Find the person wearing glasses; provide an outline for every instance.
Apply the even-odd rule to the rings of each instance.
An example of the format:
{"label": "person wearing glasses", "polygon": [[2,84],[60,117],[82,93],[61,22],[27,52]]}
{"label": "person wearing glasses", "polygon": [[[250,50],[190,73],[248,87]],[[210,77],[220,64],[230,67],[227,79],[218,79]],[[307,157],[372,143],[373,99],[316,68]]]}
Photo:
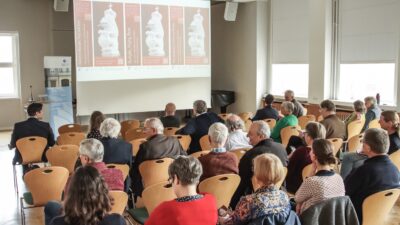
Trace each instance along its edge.
{"label": "person wearing glasses", "polygon": [[169,167],[168,172],[169,176],[169,180],[175,193],[177,198],[173,200],[161,203],[151,214],[149,218],[146,222],[146,225],[162,225],[166,224],[183,225],[213,225],[217,224],[217,211],[216,200],[212,195],[205,193],[197,193],[197,186],[203,171],[201,164],[198,159],[191,156],[178,156]]}

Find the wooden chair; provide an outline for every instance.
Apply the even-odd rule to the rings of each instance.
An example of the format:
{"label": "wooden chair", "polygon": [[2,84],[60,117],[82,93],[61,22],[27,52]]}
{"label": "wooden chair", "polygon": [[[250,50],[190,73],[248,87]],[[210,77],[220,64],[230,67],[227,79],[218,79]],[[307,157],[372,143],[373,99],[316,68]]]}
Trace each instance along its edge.
{"label": "wooden chair", "polygon": [[180,129],[176,127],[165,127],[164,130],[164,135],[168,136],[172,136],[175,135],[175,132]]}
{"label": "wooden chair", "polygon": [[84,139],[86,138],[86,134],[82,132],[68,132],[70,133],[66,133],[60,134],[57,138],[57,144],[60,145],[75,145],[80,146],[80,142]]}
{"label": "wooden chair", "polygon": [[386,220],[390,212],[400,195],[400,189],[390,189],[376,193],[369,196],[363,201],[362,208],[363,221],[362,225],[382,225],[387,224]]}
{"label": "wooden chair", "polygon": [[142,131],[144,131],[143,128],[132,128],[134,129],[129,129],[129,130],[125,132],[125,141],[127,141],[129,142],[135,139],[146,138],[147,136],[147,134]]}
{"label": "wooden chair", "polygon": [[225,121],[226,121],[229,114],[227,113],[221,113],[217,115],[219,116],[219,117]]}
{"label": "wooden chair", "polygon": [[288,170],[287,167],[283,167],[284,170],[284,174],[282,179],[276,183],[276,187],[279,189],[280,189],[287,175]]}
{"label": "wooden chair", "polygon": [[352,137],[348,140],[347,145],[348,152],[355,152],[356,150],[361,148],[362,146],[362,142],[364,135],[364,133],[357,135]]}
{"label": "wooden chair", "polygon": [[342,112],[338,111],[340,112],[336,112],[336,116],[342,120],[343,121],[351,115],[351,112]]}
{"label": "wooden chair", "polygon": [[183,149],[186,151],[188,150],[191,142],[191,138],[190,135],[174,135],[174,137],[176,137],[180,143]]}
{"label": "wooden chair", "polygon": [[399,170],[400,172],[400,150],[398,150],[393,153],[389,155],[389,157]]}
{"label": "wooden chair", "polygon": [[164,159],[149,160],[142,162],[139,166],[139,170],[142,177],[143,185],[144,188],[149,187],[149,186],[160,182],[167,181],[169,177],[168,173],[168,169],[169,165],[173,162],[173,159],[169,158],[162,158]]}
{"label": "wooden chair", "polygon": [[206,155],[211,151],[200,151],[193,153],[190,155],[196,158],[198,158],[204,155]]}
{"label": "wooden chair", "polygon": [[236,149],[229,151],[233,153],[234,153],[237,157],[239,161],[240,161],[240,160],[243,156],[250,148],[239,148],[241,149]]}
{"label": "wooden chair", "polygon": [[77,160],[78,158],[79,151],[79,147],[75,145],[63,145],[57,146],[57,145],[52,147],[46,152],[46,156],[51,166],[59,166],[68,169],[70,175],[74,172],[74,168]]}
{"label": "wooden chair", "polygon": [[[120,132],[123,139],[126,140],[125,136],[127,131],[131,129],[135,129],[140,127],[140,121],[135,119],[131,119],[133,120],[126,120],[121,122],[121,130]],[[129,141],[128,139],[127,141]]]}
{"label": "wooden chair", "polygon": [[264,119],[264,120],[268,125],[271,131],[273,128],[274,128],[276,124],[276,120],[274,119]]}
{"label": "wooden chair", "polygon": [[253,112],[241,112],[243,113],[239,113],[238,115],[245,123],[247,120],[251,120],[251,119],[253,116],[254,115]]}
{"label": "wooden chair", "polygon": [[342,147],[343,143],[343,139],[339,138],[331,138],[326,140],[330,141],[334,146],[334,150],[333,155],[336,156],[336,155],[340,150]]}
{"label": "wooden chair", "polygon": [[369,128],[381,128],[379,121],[379,119],[375,119],[371,121],[370,120],[368,127]]}
{"label": "wooden chair", "polygon": [[347,127],[347,139],[350,139],[352,137],[360,134],[365,122],[366,121],[360,120],[357,120],[350,122]]}
{"label": "wooden chair", "polygon": [[288,143],[291,136],[299,136],[299,127],[297,126],[288,126],[282,129],[281,129],[280,133],[282,144],[283,145],[286,147]]}
{"label": "wooden chair", "polygon": [[248,132],[252,124],[252,121],[250,120],[248,120],[244,122],[245,127],[244,130],[244,131]]}
{"label": "wooden chair", "polygon": [[80,124],[67,124],[60,126],[58,129],[58,133],[60,134],[74,132],[82,132],[82,128]]}
{"label": "wooden chair", "polygon": [[148,140],[145,138],[140,138],[138,139],[134,139],[129,142],[132,144],[132,155],[135,156],[136,156],[137,152],[138,153],[140,145]]}
{"label": "wooden chair", "polygon": [[312,163],[308,165],[303,168],[302,172],[302,176],[303,182],[308,176],[309,178],[309,176],[313,170],[314,169]]}
{"label": "wooden chair", "polygon": [[200,182],[199,187],[198,187],[200,192],[213,194],[212,195],[216,198],[217,204],[217,208],[224,206],[228,207],[231,199],[238,186],[240,182],[240,176],[236,174],[222,174],[224,175],[219,175],[208,178]]}
{"label": "wooden chair", "polygon": [[209,139],[209,135],[205,135],[201,137],[199,141],[201,148],[201,150],[211,150],[212,146],[211,148],[211,144]]}
{"label": "wooden chair", "polygon": [[127,177],[129,173],[129,169],[130,169],[128,165],[126,164],[106,164],[107,169],[108,168],[112,168],[117,169],[121,171],[123,176],[123,180],[125,180]]}
{"label": "wooden chair", "polygon": [[305,116],[300,116],[298,119],[298,123],[301,129],[304,130],[307,123],[313,121],[311,122],[315,122],[316,121],[316,117],[313,115],[303,115]]}
{"label": "wooden chair", "polygon": [[[31,191],[24,193],[20,200],[20,212],[22,224],[25,225],[25,218],[24,209],[44,206],[47,202],[51,200],[58,201],[62,201],[62,194],[68,178],[69,177],[69,173],[67,169],[62,167],[46,167],[32,170],[25,174],[24,179],[27,189]],[[24,203],[28,204],[26,207]]]}
{"label": "wooden chair", "polygon": [[128,194],[122,191],[109,191],[109,195],[112,202],[111,211],[108,213],[116,213],[122,215],[123,215],[124,212],[126,208],[128,200]]}

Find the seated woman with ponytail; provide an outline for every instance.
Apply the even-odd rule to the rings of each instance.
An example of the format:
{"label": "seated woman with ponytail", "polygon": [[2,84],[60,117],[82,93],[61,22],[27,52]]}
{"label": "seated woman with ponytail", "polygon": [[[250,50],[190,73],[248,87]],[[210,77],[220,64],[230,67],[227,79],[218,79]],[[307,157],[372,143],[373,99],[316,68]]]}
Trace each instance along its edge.
{"label": "seated woman with ponytail", "polygon": [[296,212],[300,214],[310,207],[323,201],[331,198],[345,195],[345,191],[344,184],[343,180],[340,175],[336,174],[331,169],[331,165],[336,163],[336,160],[333,154],[333,144],[329,141],[325,139],[318,139],[313,142],[312,146],[312,150],[310,154],[313,166],[316,172],[314,176],[309,177],[305,179],[295,195],[296,207]]}

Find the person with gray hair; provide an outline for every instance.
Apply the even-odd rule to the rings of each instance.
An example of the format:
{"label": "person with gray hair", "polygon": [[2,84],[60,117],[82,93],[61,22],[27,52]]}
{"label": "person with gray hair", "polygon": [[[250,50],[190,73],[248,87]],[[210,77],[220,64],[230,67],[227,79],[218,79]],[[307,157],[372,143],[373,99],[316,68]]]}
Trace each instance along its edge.
{"label": "person with gray hair", "polygon": [[226,126],[222,123],[217,122],[210,126],[208,133],[210,142],[212,147],[210,153],[202,156],[199,159],[203,167],[203,175],[201,176],[201,180],[214,176],[222,174],[238,174],[238,159],[234,153],[226,151],[225,145],[228,135],[228,130]]}
{"label": "person with gray hair", "polygon": [[292,102],[294,107],[292,113],[297,117],[303,116],[304,112],[304,109],[301,103],[297,101],[294,97],[294,92],[291,90],[286,90],[284,94],[285,101],[287,101]]}
{"label": "person with gray hair", "polygon": [[298,120],[296,116],[292,114],[294,109],[294,106],[292,102],[286,101],[281,104],[281,113],[285,116],[279,120],[276,124],[272,131],[271,136],[271,138],[275,141],[279,143],[281,143],[281,138],[280,133],[282,129],[288,126],[294,126],[298,125]]}
{"label": "person with gray hair", "polygon": [[165,114],[162,118],[161,116],[160,119],[162,122],[164,127],[180,127],[180,118],[175,115],[176,109],[176,108],[175,104],[170,102],[165,107]]}
{"label": "person with gray hair", "polygon": [[249,144],[249,140],[246,133],[243,130],[245,126],[243,121],[239,116],[234,114],[229,114],[226,121],[227,128],[228,126],[229,133],[225,146],[228,151],[243,148],[249,148],[253,147]]}
{"label": "person with gray hair", "polygon": [[378,107],[377,101],[375,97],[371,96],[369,96],[364,98],[364,103],[367,110],[366,114],[365,115],[365,121],[364,126],[361,132],[363,132],[367,129],[369,128],[369,124],[372,120],[377,119],[379,120],[381,115],[382,110]]}
{"label": "person with gray hair", "polygon": [[155,208],[146,222],[146,225],[159,225],[170,224],[181,225],[192,224],[213,225],[217,224],[217,214],[218,216],[216,201],[215,197],[207,193],[197,193],[197,187],[202,171],[202,166],[198,159],[197,159],[192,156],[178,156],[168,168],[169,181],[177,197],[176,199],[164,202]]}
{"label": "person with gray hair", "polygon": [[388,156],[387,154],[389,147],[389,135],[385,130],[378,128],[367,129],[364,135],[362,149],[362,153],[369,157],[365,161],[363,165],[352,171],[348,177],[344,180],[346,193],[351,199],[360,222],[362,225],[362,204],[365,198],[373,194],[381,191],[400,187],[400,175],[399,171]]}
{"label": "person with gray hair", "polygon": [[200,138],[207,134],[209,128],[213,123],[218,122],[224,122],[218,115],[212,112],[207,112],[207,106],[205,101],[201,100],[196,100],[193,104],[193,113],[195,117],[189,120],[185,126],[176,132],[176,134],[187,135],[191,135],[191,142],[188,151],[189,154],[196,152],[201,150],[200,144],[199,142]]}
{"label": "person with gray hair", "polygon": [[151,160],[165,158],[175,158],[180,155],[186,155],[186,153],[183,149],[180,143],[176,137],[168,136],[163,135],[164,128],[160,119],[155,117],[145,119],[144,126],[144,132],[147,137],[147,141],[141,144],[130,172],[133,179],[133,183],[132,190],[136,196],[141,196],[143,189],[143,185],[141,175],[139,169],[141,163],[147,160]]}
{"label": "person with gray hair", "polygon": [[103,144],[99,140],[92,138],[88,138],[90,139],[85,139],[81,141],[79,149],[79,157],[81,162],[83,166],[91,166],[97,169],[103,177],[108,186],[109,190],[124,190],[124,181],[122,173],[120,170],[113,168],[107,168],[105,163],[103,162],[104,150]]}
{"label": "person with gray hair", "polygon": [[231,208],[235,208],[238,202],[242,196],[250,194],[253,192],[253,188],[252,184],[251,179],[253,175],[252,164],[254,158],[259,155],[265,153],[270,153],[276,155],[280,160],[286,168],[288,159],[286,151],[283,145],[279,143],[274,142],[270,137],[270,129],[268,125],[265,121],[259,120],[261,121],[254,121],[250,127],[248,134],[250,140],[250,144],[254,147],[247,151],[240,160],[239,165],[239,175],[241,178],[239,185],[231,200],[230,204]]}

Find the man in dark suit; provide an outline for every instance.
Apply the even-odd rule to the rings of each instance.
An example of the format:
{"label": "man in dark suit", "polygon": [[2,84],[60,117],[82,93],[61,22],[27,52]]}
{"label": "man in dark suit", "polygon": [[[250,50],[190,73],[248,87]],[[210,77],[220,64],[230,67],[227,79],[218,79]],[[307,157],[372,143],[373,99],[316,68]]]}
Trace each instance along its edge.
{"label": "man in dark suit", "polygon": [[[43,118],[43,110],[42,112],[43,105],[40,103],[33,103],[28,106],[27,111],[29,117],[26,121],[20,122],[15,124],[14,127],[11,139],[9,146],[11,150],[16,147],[16,143],[18,139],[30,136],[38,136],[43,137],[47,139],[47,145],[45,150],[42,156],[42,161],[47,161],[46,154],[45,156],[46,151],[49,147],[54,145],[55,143],[54,135],[49,123],[43,122],[39,120]],[[13,160],[13,164],[21,163],[22,161],[21,155],[16,148],[15,155]],[[27,165],[22,168],[26,171]]]}
{"label": "man in dark suit", "polygon": [[274,102],[274,96],[270,94],[269,93],[266,97],[265,95],[264,104],[264,108],[257,110],[256,115],[252,118],[252,122],[253,121],[268,119],[274,119],[277,121],[279,118],[279,114],[277,110],[272,107],[272,103]]}
{"label": "man in dark suit", "polygon": [[132,189],[136,196],[141,196],[143,190],[143,186],[142,179],[139,169],[141,163],[147,160],[151,160],[165,158],[175,158],[180,155],[186,155],[186,154],[177,138],[169,136],[165,136],[163,133],[164,128],[162,122],[157,118],[147,118],[144,123],[144,131],[148,136],[147,141],[141,144],[135,160],[133,164],[131,172],[131,176],[133,180],[133,184]]}
{"label": "man in dark suit", "polygon": [[196,100],[193,104],[193,113],[196,116],[187,122],[186,126],[177,131],[176,134],[189,135],[191,136],[191,142],[189,148],[188,153],[191,154],[198,151],[201,151],[200,143],[199,142],[200,138],[208,133],[208,130],[211,125],[216,122],[220,122],[225,123],[222,119],[218,117],[218,115],[212,112],[207,112],[207,106],[205,101],[201,100]]}
{"label": "man in dark suit", "polygon": [[239,185],[231,200],[230,206],[234,209],[241,197],[253,193],[253,188],[251,180],[253,175],[252,167],[253,168],[252,162],[255,157],[261,154],[267,153],[271,153],[276,155],[282,162],[283,166],[287,167],[287,162],[288,160],[286,151],[283,145],[279,143],[275,143],[272,139],[269,138],[271,133],[268,124],[264,121],[255,121],[251,126],[248,133],[248,136],[250,140],[250,144],[253,145],[253,148],[246,152],[239,162],[239,175],[241,178]]}
{"label": "man in dark suit", "polygon": [[174,103],[168,103],[165,107],[165,116],[161,117],[160,119],[164,127],[175,127],[179,128],[180,126],[180,119],[175,115],[176,109],[176,107]]}

